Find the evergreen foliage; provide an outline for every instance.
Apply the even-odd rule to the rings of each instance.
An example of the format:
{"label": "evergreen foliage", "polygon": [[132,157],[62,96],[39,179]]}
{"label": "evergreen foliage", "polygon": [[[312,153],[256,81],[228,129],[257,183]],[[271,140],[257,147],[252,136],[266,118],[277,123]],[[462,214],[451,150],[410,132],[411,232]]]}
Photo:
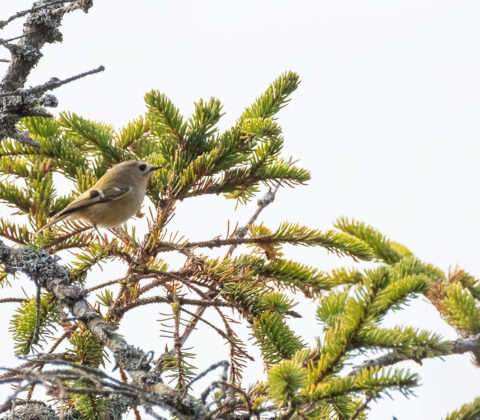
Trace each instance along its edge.
{"label": "evergreen foliage", "polygon": [[459,409],[445,417],[445,420],[474,420],[479,418],[480,414],[480,398],[477,398],[472,402],[464,405]]}
{"label": "evergreen foliage", "polygon": [[[25,300],[17,309],[11,320],[10,332],[12,333],[15,344],[14,348],[17,355],[27,355],[38,350],[43,348],[43,343],[47,342],[46,336],[54,331],[58,321],[58,308],[52,298],[52,297],[45,293],[40,299],[38,315],[36,310],[37,306],[37,302],[35,298]],[[39,342],[36,342],[35,333],[35,329],[37,322],[37,314],[40,318],[39,325]]]}
{"label": "evergreen foliage", "polygon": [[[405,306],[411,298],[422,295],[430,300],[448,323],[454,326],[463,337],[480,333],[480,284],[475,278],[459,269],[448,275],[415,257],[407,248],[385,237],[371,226],[345,218],[338,219],[334,229],[321,230],[287,222],[277,227],[255,222],[224,237],[195,242],[165,229],[178,201],[205,194],[217,194],[244,204],[263,188],[304,185],[310,178],[309,172],[281,157],[284,140],[276,115],[286,105],[300,82],[296,73],[285,72],[247,108],[232,127],[222,133],[217,125],[224,112],[218,98],[196,101],[193,115],[187,119],[164,93],[153,90],[144,95],[148,112],[119,130],[65,111],[58,118],[26,117],[20,123],[40,145],[40,149],[7,139],[0,144],[0,202],[12,209],[11,215],[0,218],[0,235],[12,243],[46,249],[51,254],[71,251],[74,260],[68,265],[72,284],[84,285],[92,267],[114,261],[127,267],[125,277],[93,286],[90,301],[112,328],[118,328],[125,313],[142,305],[156,305],[149,310],[161,314],[158,333],[166,339],[166,350],[156,361],[165,379],[185,395],[199,376],[198,356],[186,346],[194,328],[206,328],[224,339],[229,352],[230,371],[217,384],[218,392],[207,390],[201,398],[228,418],[241,418],[366,419],[369,402],[396,391],[408,396],[419,383],[419,375],[384,362],[351,369],[358,355],[392,351],[404,361],[451,355],[454,347],[433,331],[401,326],[387,328],[381,323],[386,315]],[[153,176],[147,193],[152,209],[148,216],[148,234],[142,239],[125,226],[100,233],[83,222],[66,222],[37,234],[50,218],[91,186],[115,163],[136,158],[161,167]],[[45,293],[38,304],[33,296],[20,303],[10,324],[17,354],[29,355],[41,346],[35,339],[37,324],[41,345],[51,344],[51,353],[67,337],[69,344],[63,358],[79,366],[98,368],[104,365],[108,356],[100,339],[89,330],[84,319],[66,323],[60,317],[59,303]],[[112,399],[85,379],[64,382],[74,390],[67,399],[57,398],[58,403],[74,409],[85,419],[104,419],[110,412]],[[284,245],[315,246],[357,262],[374,260],[367,269],[360,264],[348,269],[341,267],[329,273],[286,258]],[[290,318],[301,316],[293,310],[300,297],[316,303],[319,328],[311,337],[300,337],[289,325]],[[242,382],[242,370],[251,361],[250,346],[258,346],[266,372],[266,380],[248,388]],[[475,400],[447,418],[476,418],[479,403]],[[179,270],[171,270],[167,264],[171,251],[184,256],[186,264]],[[222,258],[200,253],[198,249],[231,246]],[[248,327],[252,341],[245,343],[235,327],[240,320]],[[2,267],[1,286],[12,286],[12,272]],[[64,196],[56,188],[61,177],[72,189]],[[241,245],[241,253],[231,255]]]}

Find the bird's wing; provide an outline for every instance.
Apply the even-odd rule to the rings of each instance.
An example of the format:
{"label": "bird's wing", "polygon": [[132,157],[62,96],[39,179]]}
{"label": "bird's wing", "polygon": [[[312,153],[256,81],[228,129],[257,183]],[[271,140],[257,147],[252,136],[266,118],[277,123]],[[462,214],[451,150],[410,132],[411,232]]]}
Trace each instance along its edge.
{"label": "bird's wing", "polygon": [[75,211],[88,206],[98,203],[116,200],[122,197],[132,191],[133,187],[129,186],[123,186],[121,187],[113,187],[101,189],[98,188],[94,189],[90,189],[80,196],[64,209],[55,215],[54,218],[65,216]]}
{"label": "bird's wing", "polygon": [[114,187],[99,189],[101,188],[93,188],[86,191],[65,208],[53,216],[51,220],[38,231],[39,232],[52,225],[62,220],[70,214],[78,210],[98,203],[116,200],[124,196],[132,191],[133,187],[129,186],[122,186],[120,187]]}

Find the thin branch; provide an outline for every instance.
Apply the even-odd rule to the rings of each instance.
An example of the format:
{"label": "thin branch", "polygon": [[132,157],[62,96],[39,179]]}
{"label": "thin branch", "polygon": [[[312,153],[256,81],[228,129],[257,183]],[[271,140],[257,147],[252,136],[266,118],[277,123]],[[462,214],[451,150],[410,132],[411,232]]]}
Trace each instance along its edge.
{"label": "thin branch", "polygon": [[180,305],[177,300],[177,305],[172,306],[173,313],[174,319],[174,335],[173,339],[174,345],[174,349],[176,356],[176,365],[177,373],[178,385],[182,390],[186,390],[186,384],[185,380],[183,358],[183,354],[182,350],[183,344],[180,339],[180,327],[181,313],[182,309]]}
{"label": "thin branch", "polygon": [[41,316],[41,288],[40,286],[35,279],[33,279],[37,290],[36,291],[36,315],[34,333],[32,340],[32,344],[34,345],[38,344],[40,336]]}
{"label": "thin branch", "polygon": [[22,303],[26,301],[26,299],[22,298],[4,298],[0,299],[0,304],[3,303]]}
{"label": "thin branch", "polygon": [[[201,318],[207,307],[205,306],[199,306],[194,314],[184,309],[182,310],[192,316],[192,317],[185,329],[181,337],[180,338],[180,342],[184,345],[194,330],[198,322],[199,319],[208,325],[212,325],[207,322]],[[174,348],[172,349],[161,356],[161,359],[167,355],[173,355]],[[206,295],[198,290],[195,290],[200,296],[205,297]],[[224,332],[220,330],[220,336]],[[217,327],[212,327],[215,329]]]}
{"label": "thin branch", "polygon": [[[223,239],[219,238],[214,238],[209,240],[194,242],[190,242],[182,245],[178,245],[170,242],[158,242],[157,252],[170,252],[172,251],[185,252],[190,249],[201,248],[214,248],[231,245],[235,245],[236,246],[244,244],[269,244],[279,242],[272,233],[269,235],[263,235],[255,237],[244,238],[236,237],[231,237]],[[317,244],[327,243],[327,240],[318,239]]]}
{"label": "thin branch", "polygon": [[56,78],[52,78],[48,81],[40,85],[35,86],[27,89],[17,89],[16,91],[10,92],[0,93],[0,98],[4,97],[15,96],[24,96],[34,94],[38,94],[43,93],[47,91],[55,89],[63,85],[74,81],[84,77],[104,71],[105,67],[103,65],[91,70],[72,76],[63,80],[60,80]]}
{"label": "thin branch", "polygon": [[365,401],[356,411],[353,415],[352,414],[351,420],[356,420],[360,414],[362,414],[363,411],[368,408],[368,406],[369,402],[374,398],[368,394]]}
{"label": "thin branch", "polygon": [[10,137],[16,140],[25,146],[38,147],[40,147],[40,143],[35,140],[29,136],[28,132],[24,131],[21,131],[15,128],[14,129],[14,130],[8,134],[9,136]]}
{"label": "thin branch", "polygon": [[212,248],[231,245],[230,249],[227,251],[226,256],[230,256],[236,246],[241,244],[264,243],[270,243],[274,241],[273,235],[266,235],[253,238],[244,238],[248,231],[248,226],[254,223],[264,208],[274,201],[275,196],[280,185],[277,186],[273,191],[269,190],[263,198],[258,200],[258,207],[254,214],[250,219],[245,227],[240,228],[235,231],[231,237],[225,239],[215,238],[211,240],[187,243],[183,245],[179,245],[169,242],[158,242],[157,250],[165,252],[174,251],[184,252],[189,249],[200,248]]}
{"label": "thin branch", "polygon": [[189,305],[205,307],[213,306],[216,307],[236,307],[237,305],[230,303],[221,301],[213,300],[201,300],[184,298],[169,296],[164,297],[162,296],[152,296],[154,297],[143,298],[130,302],[121,308],[118,312],[124,313],[136,307],[141,306],[157,303],[170,303],[177,302],[183,305]]}
{"label": "thin branch", "polygon": [[8,48],[9,47],[5,45],[8,44],[11,42],[22,38],[26,36],[23,34],[12,38],[6,39],[0,39],[0,45],[4,45]]}
{"label": "thin branch", "polygon": [[49,354],[37,355],[35,359],[30,360],[14,369],[4,369],[8,371],[0,376],[0,380],[8,378],[14,375],[19,371],[26,369],[31,369],[42,364],[47,363],[54,360],[58,361],[59,360],[63,360],[64,354],[60,353],[61,354]]}
{"label": "thin branch", "polygon": [[[201,315],[198,315],[198,310],[197,313],[193,313],[189,311],[182,308],[182,311],[185,312],[190,315],[194,318],[204,323],[209,326],[213,329],[221,336],[225,339],[228,340],[228,335],[217,327],[208,321],[202,318]],[[194,330],[195,326],[192,327],[192,328],[188,330],[188,335],[186,330],[181,338],[184,344],[187,340],[192,331]],[[205,310],[205,307],[201,308]]]}
{"label": "thin branch", "polygon": [[229,362],[225,360],[221,361],[213,364],[202,372],[198,374],[195,378],[191,380],[187,386],[187,388],[191,388],[192,384],[206,376],[206,375],[214,370],[218,367],[222,367],[223,368],[223,372],[222,377],[225,381],[228,379],[227,375],[227,371],[229,366]]}
{"label": "thin branch", "polygon": [[87,289],[89,293],[99,289],[112,285],[116,284],[122,280],[126,279],[124,278],[119,278],[121,279],[117,279],[105,282]]}
{"label": "thin branch", "polygon": [[66,3],[71,3],[76,1],[78,0],[61,0],[57,1],[52,1],[46,4],[39,6],[34,7],[27,10],[21,11],[16,13],[8,18],[8,19],[0,21],[0,29],[2,29],[11,22],[16,19],[23,17],[28,14],[31,13],[44,9],[51,6],[58,5],[62,5]]}
{"label": "thin branch", "polygon": [[244,390],[237,386],[233,384],[229,383],[225,381],[221,381],[220,384],[225,387],[227,387],[240,394],[243,398],[247,407],[248,413],[253,415],[253,411],[249,397]]}
{"label": "thin branch", "polygon": [[[69,337],[73,332],[74,331],[70,329],[66,331],[55,341],[55,342],[48,352],[46,353],[49,354],[53,354],[54,352],[64,339]],[[27,396],[27,400],[31,400],[35,388],[35,384],[33,384],[30,388]],[[39,362],[38,365],[38,369],[41,371],[45,365],[45,363],[43,362]],[[62,359],[64,357],[64,353],[62,353],[61,355]],[[59,355],[54,355],[57,356]]]}
{"label": "thin branch", "polygon": [[93,1],[94,0],[77,0],[71,3],[73,3],[74,4],[64,6],[53,10],[52,13],[55,15],[62,15],[71,12],[75,10],[80,9],[87,13],[89,8],[90,8]]}
{"label": "thin branch", "polygon": [[451,355],[456,354],[463,354],[469,352],[480,352],[480,334],[479,334],[465,338],[462,338],[442,343],[449,350],[439,351],[432,355],[431,352],[426,351],[421,354],[414,357],[409,357],[394,350],[384,355],[374,359],[370,359],[353,368],[349,375],[355,375],[363,369],[373,367],[383,367],[392,365],[404,361],[410,360],[418,362],[424,359]]}
{"label": "thin branch", "polygon": [[[236,238],[244,238],[248,231],[248,226],[254,224],[256,220],[265,207],[266,207],[273,202],[278,191],[280,187],[280,183],[278,183],[274,190],[271,189],[270,188],[263,198],[259,199],[257,203],[258,206],[255,212],[249,220],[245,226],[236,229],[232,236]],[[238,245],[239,244],[232,244],[228,251],[227,250],[226,256],[230,256]]]}
{"label": "thin branch", "polygon": [[148,269],[142,270],[142,274],[148,275],[151,277],[158,277],[150,283],[140,288],[138,294],[141,295],[154,288],[163,285],[165,282],[165,277],[173,280],[177,280],[185,284],[185,280],[180,276],[189,276],[193,273],[191,269],[183,269],[176,271],[160,271]]}

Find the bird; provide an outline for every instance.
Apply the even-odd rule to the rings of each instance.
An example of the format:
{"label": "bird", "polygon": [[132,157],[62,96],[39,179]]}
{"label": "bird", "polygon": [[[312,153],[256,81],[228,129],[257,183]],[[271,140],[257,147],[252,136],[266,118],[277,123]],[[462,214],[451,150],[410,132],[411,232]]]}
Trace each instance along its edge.
{"label": "bird", "polygon": [[63,220],[74,220],[81,219],[91,224],[95,227],[104,227],[108,228],[120,225],[137,213],[141,206],[145,195],[148,181],[152,173],[161,168],[139,160],[129,160],[115,165],[111,168],[90,188],[78,197],[66,207],[55,215],[42,227],[36,232],[38,233]]}

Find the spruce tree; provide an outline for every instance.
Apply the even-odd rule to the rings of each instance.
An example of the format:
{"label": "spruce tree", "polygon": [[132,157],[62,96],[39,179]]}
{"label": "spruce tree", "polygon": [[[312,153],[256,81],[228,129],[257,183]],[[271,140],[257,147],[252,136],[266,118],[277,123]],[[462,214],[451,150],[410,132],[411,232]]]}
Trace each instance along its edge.
{"label": "spruce tree", "polygon": [[[36,293],[22,298],[3,297],[0,302],[18,305],[9,326],[21,364],[4,372],[0,383],[14,383],[14,389],[0,409],[6,418],[122,419],[130,409],[140,418],[140,407],[152,418],[207,419],[367,419],[370,402],[386,394],[412,394],[421,377],[403,368],[401,363],[470,352],[478,364],[480,335],[480,281],[460,269],[447,273],[413,255],[405,246],[389,239],[372,227],[355,220],[339,218],[333,227],[319,229],[292,222],[273,226],[262,218],[262,210],[273,202],[278,188],[301,186],[310,180],[310,172],[281,155],[284,139],[277,116],[299,84],[299,75],[289,71],[280,76],[240,115],[233,126],[223,132],[218,129],[223,107],[217,98],[197,101],[192,116],[184,117],[172,101],[156,89],[145,94],[146,114],[119,129],[66,111],[55,118],[38,111],[40,104],[8,130],[0,146],[0,200],[3,206],[0,221],[0,279],[3,289],[19,296],[23,281],[15,273],[24,273],[36,285]],[[51,217],[97,181],[112,165],[134,158],[162,167],[152,177],[147,194],[147,234],[138,235],[135,218],[117,229],[97,230],[82,221],[64,222],[38,233]],[[258,208],[247,224],[233,229],[227,235],[196,241],[168,229],[179,202],[209,194],[243,204],[259,196]],[[383,318],[420,294],[426,297],[460,336],[448,342],[433,331],[398,326],[387,328],[382,323]],[[165,334],[165,349],[141,349],[117,331],[127,313],[145,306],[162,317],[154,334]],[[289,259],[286,245],[321,248],[317,252],[330,252],[352,261],[352,268],[326,272]],[[195,328],[207,336],[217,333],[224,341],[230,357],[211,366],[200,366],[201,355],[191,353],[188,343]],[[289,326],[289,318],[310,315],[297,313],[293,308],[300,299],[315,302],[319,330],[313,347]],[[127,272],[121,279],[99,279],[91,289],[84,287],[94,265],[121,264]],[[242,381],[242,372],[250,361],[252,346],[260,350],[266,379],[251,385]],[[480,406],[477,399],[449,415],[448,419],[478,418]],[[182,268],[171,269],[169,261],[174,253],[184,259]],[[216,378],[203,390],[196,388],[196,382],[207,376]],[[49,398],[38,402],[35,394],[41,386]],[[250,340],[241,339],[240,327],[248,327]],[[359,354],[371,357],[362,364],[357,363]],[[71,190],[60,192],[57,185],[68,185]],[[114,372],[106,368],[110,361],[115,367]],[[221,321],[213,324],[209,313]],[[61,260],[72,254],[68,265]],[[232,314],[244,325],[239,326]]]}

